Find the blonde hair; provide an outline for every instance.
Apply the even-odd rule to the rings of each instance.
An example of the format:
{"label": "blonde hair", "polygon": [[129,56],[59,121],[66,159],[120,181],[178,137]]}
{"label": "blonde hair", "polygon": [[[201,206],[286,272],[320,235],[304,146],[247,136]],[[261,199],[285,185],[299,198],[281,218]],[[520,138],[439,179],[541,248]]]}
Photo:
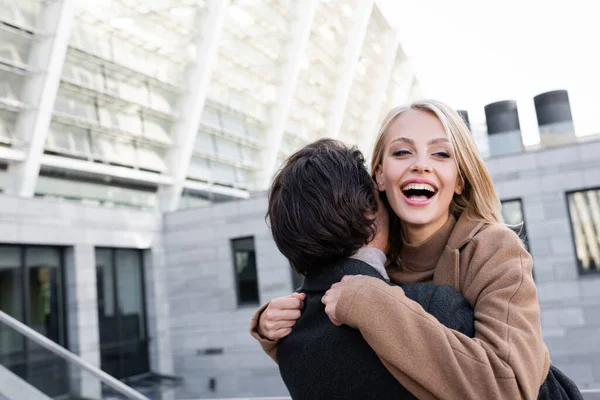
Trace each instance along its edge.
{"label": "blonde hair", "polygon": [[391,124],[401,115],[410,110],[414,110],[432,113],[437,117],[443,126],[454,150],[455,160],[459,174],[459,182],[463,190],[460,195],[455,194],[450,205],[450,211],[456,214],[465,212],[470,219],[481,221],[493,224],[502,222],[501,205],[491,177],[480,155],[470,132],[462,118],[455,110],[442,102],[434,100],[422,100],[405,107],[394,107],[387,115],[381,125],[373,150],[371,165],[371,170],[374,178],[382,165],[386,142],[386,134]]}

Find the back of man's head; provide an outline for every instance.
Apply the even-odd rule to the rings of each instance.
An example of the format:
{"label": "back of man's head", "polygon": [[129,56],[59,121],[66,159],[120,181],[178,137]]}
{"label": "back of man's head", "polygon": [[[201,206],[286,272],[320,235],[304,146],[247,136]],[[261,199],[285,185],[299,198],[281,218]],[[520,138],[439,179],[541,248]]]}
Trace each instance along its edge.
{"label": "back of man's head", "polygon": [[290,261],[297,272],[305,275],[311,270],[324,267],[333,262],[350,256],[374,237],[375,231],[373,222],[378,205],[373,183],[365,166],[363,154],[355,147],[349,148],[341,142],[330,139],[322,139],[304,147],[288,158],[274,179],[269,192],[269,201],[267,214],[274,239],[279,249]]}

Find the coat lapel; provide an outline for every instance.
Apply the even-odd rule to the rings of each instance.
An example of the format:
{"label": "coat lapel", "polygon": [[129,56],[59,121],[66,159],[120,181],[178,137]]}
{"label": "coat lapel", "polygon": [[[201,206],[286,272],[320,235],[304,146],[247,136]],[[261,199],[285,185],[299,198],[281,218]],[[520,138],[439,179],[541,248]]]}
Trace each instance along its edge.
{"label": "coat lapel", "polygon": [[460,291],[461,287],[460,251],[464,246],[470,242],[477,232],[479,232],[485,223],[481,221],[470,220],[464,211],[458,219],[446,246],[436,266],[434,274],[433,283],[436,285],[450,285]]}
{"label": "coat lapel", "polygon": [[450,248],[449,246],[446,246],[439,260],[434,272],[433,283],[435,285],[450,285],[460,291],[460,263],[459,250]]}

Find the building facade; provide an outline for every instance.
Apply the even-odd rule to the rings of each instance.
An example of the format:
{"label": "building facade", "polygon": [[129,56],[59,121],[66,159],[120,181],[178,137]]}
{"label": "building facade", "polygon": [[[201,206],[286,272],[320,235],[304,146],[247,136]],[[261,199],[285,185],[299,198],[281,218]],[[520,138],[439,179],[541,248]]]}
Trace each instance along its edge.
{"label": "building facade", "polygon": [[67,198],[96,203],[168,211],[249,196],[250,191],[265,190],[279,162],[298,147],[324,135],[367,145],[379,115],[387,104],[407,101],[418,93],[418,82],[393,30],[373,0],[276,0],[258,1],[236,0],[179,1],[111,0],[86,1],[66,0],[6,0],[0,6],[0,188],[6,193],[27,197]]}

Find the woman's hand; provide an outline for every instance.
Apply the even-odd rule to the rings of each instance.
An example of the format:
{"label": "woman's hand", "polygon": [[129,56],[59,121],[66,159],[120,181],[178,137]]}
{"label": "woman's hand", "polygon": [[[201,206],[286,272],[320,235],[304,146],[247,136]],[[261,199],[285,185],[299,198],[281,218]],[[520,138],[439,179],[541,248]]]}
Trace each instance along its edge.
{"label": "woman's hand", "polygon": [[362,275],[347,275],[342,278],[341,282],[333,284],[329,290],[325,294],[322,298],[322,302],[325,306],[325,311],[328,316],[333,324],[337,326],[341,326],[343,324],[335,318],[337,304],[340,297],[347,286],[346,282],[356,278],[363,277]]}
{"label": "woman's hand", "polygon": [[293,293],[287,296],[273,299],[261,315],[259,320],[258,329],[258,333],[263,337],[272,341],[277,341],[288,335],[291,331],[297,320],[301,314],[301,310],[304,306],[305,294],[301,293]]}

